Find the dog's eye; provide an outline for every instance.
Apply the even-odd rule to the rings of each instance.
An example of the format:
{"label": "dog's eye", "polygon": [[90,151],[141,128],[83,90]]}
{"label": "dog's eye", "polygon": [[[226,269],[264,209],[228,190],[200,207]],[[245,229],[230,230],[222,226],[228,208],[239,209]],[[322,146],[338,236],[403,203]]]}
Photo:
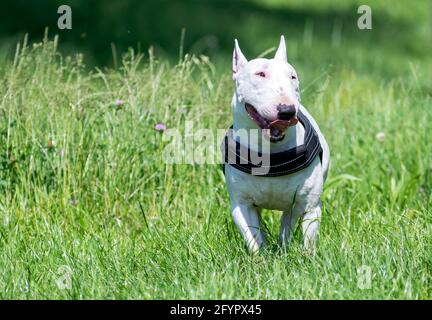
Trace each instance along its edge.
{"label": "dog's eye", "polygon": [[293,80],[297,79],[298,78],[294,75],[292,75],[291,78]]}
{"label": "dog's eye", "polygon": [[262,72],[258,72],[254,74],[256,75],[264,78],[266,77],[266,74],[265,73],[261,71]]}

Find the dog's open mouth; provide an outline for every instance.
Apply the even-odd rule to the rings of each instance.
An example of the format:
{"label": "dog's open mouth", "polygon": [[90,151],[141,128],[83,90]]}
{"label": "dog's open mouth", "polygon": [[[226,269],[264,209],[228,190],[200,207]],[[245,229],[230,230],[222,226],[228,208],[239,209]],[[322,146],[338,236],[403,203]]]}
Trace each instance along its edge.
{"label": "dog's open mouth", "polygon": [[296,116],[288,120],[277,119],[272,121],[270,121],[262,117],[258,112],[255,107],[248,103],[245,103],[245,107],[248,114],[251,119],[262,129],[265,136],[272,142],[277,142],[283,140],[284,136],[285,136],[284,132],[288,127],[293,126],[297,124],[298,120]]}

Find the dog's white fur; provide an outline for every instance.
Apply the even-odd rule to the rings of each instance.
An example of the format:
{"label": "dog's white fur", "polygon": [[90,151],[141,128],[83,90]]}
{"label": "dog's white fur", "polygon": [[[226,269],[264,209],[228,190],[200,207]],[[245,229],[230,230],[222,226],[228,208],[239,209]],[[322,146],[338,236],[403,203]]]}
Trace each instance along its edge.
{"label": "dog's white fur", "polygon": [[[320,199],[329,166],[329,147],[316,122],[304,107],[300,104],[299,83],[296,72],[287,61],[285,41],[282,35],[275,57],[271,59],[258,58],[248,62],[242,52],[236,39],[233,57],[233,78],[235,82],[235,91],[232,102],[234,119],[234,132],[240,129],[259,129],[258,125],[250,118],[245,109],[245,102],[254,106],[260,115],[270,121],[277,119],[277,105],[282,104],[294,104],[297,113],[299,109],[306,115],[318,134],[323,151],[322,163],[318,156],[310,166],[298,172],[289,175],[277,177],[265,177],[251,175],[240,171],[229,165],[225,166],[226,183],[230,197],[232,216],[244,238],[250,251],[255,252],[265,244],[265,236],[260,226],[260,212],[261,208],[283,211],[280,230],[280,239],[283,246],[290,242],[297,220],[302,216],[302,226],[305,248],[313,251],[315,247],[321,218],[321,203]],[[270,152],[278,152],[303,144],[305,128],[299,123],[288,128],[282,141],[270,143]],[[256,151],[260,150],[259,142],[255,144],[250,142],[248,147]],[[264,72],[265,76],[259,76],[260,72]]]}

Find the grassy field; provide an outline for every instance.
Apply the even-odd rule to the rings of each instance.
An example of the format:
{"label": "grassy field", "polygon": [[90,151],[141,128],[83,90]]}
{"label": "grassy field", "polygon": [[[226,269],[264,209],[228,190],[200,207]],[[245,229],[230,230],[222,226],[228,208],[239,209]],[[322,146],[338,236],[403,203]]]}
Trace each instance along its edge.
{"label": "grassy field", "polygon": [[[231,125],[230,103],[233,87],[227,55],[225,63],[212,64],[206,57],[185,56],[176,65],[146,53],[144,58],[130,50],[117,69],[86,68],[81,57],[65,57],[57,52],[57,42],[45,39],[43,43],[19,46],[14,57],[3,57],[0,66],[0,298],[63,299],[112,298],[125,299],[208,298],[309,299],[432,298],[432,87],[430,77],[431,57],[419,49],[396,50],[385,43],[369,46],[341,44],[301,41],[289,55],[301,78],[303,103],[317,119],[331,147],[332,166],[323,198],[324,210],[318,251],[314,256],[303,253],[301,230],[296,231],[292,244],[286,251],[277,246],[280,213],[265,211],[264,216],[270,239],[268,248],[256,256],[249,255],[230,215],[228,197],[219,165],[170,165],[162,163],[162,155],[167,142],[154,128],[157,123],[183,130],[186,119],[193,121],[196,128],[223,129]],[[426,40],[421,27],[411,38]],[[362,277],[369,269],[371,276],[370,287]],[[413,24],[415,17],[397,17]],[[256,50],[263,52],[269,47],[261,45]]]}

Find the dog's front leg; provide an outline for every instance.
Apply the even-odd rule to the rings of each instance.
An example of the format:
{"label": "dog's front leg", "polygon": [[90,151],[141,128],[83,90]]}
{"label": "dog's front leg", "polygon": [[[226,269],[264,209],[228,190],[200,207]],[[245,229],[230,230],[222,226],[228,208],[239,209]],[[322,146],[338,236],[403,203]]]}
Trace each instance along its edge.
{"label": "dog's front leg", "polygon": [[291,208],[284,211],[281,219],[280,232],[280,242],[282,246],[287,246],[291,240],[293,232],[294,232],[296,224],[300,215],[295,211],[297,210]]}
{"label": "dog's front leg", "polygon": [[260,210],[252,205],[248,204],[233,203],[231,207],[232,216],[242,235],[246,242],[248,249],[253,253],[257,252],[265,243],[265,236],[263,232],[260,227]]}
{"label": "dog's front leg", "polygon": [[321,209],[319,206],[309,210],[304,214],[302,223],[302,227],[304,239],[304,245],[305,249],[309,252],[314,252],[316,248],[316,244],[321,220]]}

